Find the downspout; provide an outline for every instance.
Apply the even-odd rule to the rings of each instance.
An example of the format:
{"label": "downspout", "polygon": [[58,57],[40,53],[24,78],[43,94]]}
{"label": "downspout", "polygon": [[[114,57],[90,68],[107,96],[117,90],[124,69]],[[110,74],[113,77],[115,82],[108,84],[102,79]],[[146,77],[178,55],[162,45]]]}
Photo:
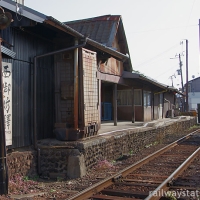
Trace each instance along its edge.
{"label": "downspout", "polygon": [[142,120],[144,123],[144,89],[142,87]]}
{"label": "downspout", "polygon": [[154,103],[155,97],[153,92],[151,90],[152,100],[152,106],[153,110],[152,114],[153,116],[152,117],[154,121],[155,119],[155,110]]}
{"label": "downspout", "polygon": [[170,117],[169,112],[169,111],[171,108],[171,102],[165,98],[164,97],[164,101],[168,102],[168,116],[166,117]]}
{"label": "downspout", "polygon": [[78,45],[74,45],[74,46],[59,50],[51,52],[37,56],[34,57],[34,85],[33,83],[34,90],[33,88],[34,92],[34,97],[33,101],[34,111],[33,128],[33,132],[34,136],[33,139],[34,147],[37,151],[37,59],[44,57],[53,55],[64,52],[80,48],[85,46],[87,42],[87,38],[85,38],[85,40],[83,44]]}
{"label": "downspout", "polygon": [[164,118],[164,96],[165,92],[163,92],[163,93],[162,106],[163,106],[162,113],[162,118]]}
{"label": "downspout", "polygon": [[136,122],[135,121],[135,101],[134,88],[132,88],[132,123]]}
{"label": "downspout", "polygon": [[114,98],[113,97],[114,101],[114,103],[113,101],[114,105],[114,126],[117,126],[117,85],[115,82],[114,87],[114,93],[113,91],[114,96],[113,94]]}

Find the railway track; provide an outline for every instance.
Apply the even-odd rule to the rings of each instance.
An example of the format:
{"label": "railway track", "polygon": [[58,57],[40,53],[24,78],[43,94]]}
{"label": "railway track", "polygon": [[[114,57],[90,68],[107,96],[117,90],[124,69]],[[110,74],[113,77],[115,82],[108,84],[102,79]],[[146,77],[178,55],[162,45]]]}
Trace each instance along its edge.
{"label": "railway track", "polygon": [[[177,198],[181,198],[183,199],[187,197],[189,199],[200,199],[200,154],[198,154],[193,161],[185,171],[175,179],[173,181],[169,187],[168,189],[169,193],[167,193],[173,195]],[[199,138],[194,136],[195,142],[198,142]]]}
{"label": "railway track", "polygon": [[[197,130],[178,140],[172,143],[158,151],[150,155],[138,162],[132,165],[125,168],[105,179],[104,179],[97,183],[68,198],[70,200],[85,200],[83,199],[99,200],[103,199],[108,200],[113,200],[144,199],[148,200],[153,199],[160,199],[163,194],[171,194],[169,193],[164,193],[167,191],[171,191],[178,190],[183,186],[179,187],[174,183],[180,183],[180,179],[177,179],[182,172],[187,169],[195,158],[199,161],[197,157],[200,153],[200,130]],[[193,180],[191,177],[189,179]]]}

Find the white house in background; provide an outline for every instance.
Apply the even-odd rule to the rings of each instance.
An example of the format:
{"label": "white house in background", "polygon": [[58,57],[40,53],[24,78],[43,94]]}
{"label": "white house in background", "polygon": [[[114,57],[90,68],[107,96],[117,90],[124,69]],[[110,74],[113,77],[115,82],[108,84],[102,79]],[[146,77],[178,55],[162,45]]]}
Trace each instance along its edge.
{"label": "white house in background", "polygon": [[188,84],[188,98],[189,110],[196,110],[197,108],[197,104],[200,104],[200,77],[198,77],[194,79],[189,81]]}

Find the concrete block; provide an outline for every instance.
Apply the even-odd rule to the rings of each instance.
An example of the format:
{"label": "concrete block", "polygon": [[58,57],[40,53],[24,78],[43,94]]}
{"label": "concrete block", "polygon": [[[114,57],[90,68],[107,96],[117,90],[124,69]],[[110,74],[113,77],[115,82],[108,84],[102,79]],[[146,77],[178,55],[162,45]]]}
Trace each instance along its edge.
{"label": "concrete block", "polygon": [[86,175],[86,171],[85,160],[84,155],[70,155],[68,158],[67,172],[67,176],[70,178],[78,178],[82,177]]}

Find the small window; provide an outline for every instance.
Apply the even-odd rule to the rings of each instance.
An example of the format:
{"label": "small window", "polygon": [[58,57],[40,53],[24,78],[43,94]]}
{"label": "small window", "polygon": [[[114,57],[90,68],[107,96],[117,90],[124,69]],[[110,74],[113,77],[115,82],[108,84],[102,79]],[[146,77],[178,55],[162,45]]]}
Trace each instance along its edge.
{"label": "small window", "polygon": [[151,92],[147,91],[144,91],[144,106],[151,106]]}
{"label": "small window", "polygon": [[118,105],[132,105],[132,91],[130,90],[118,90],[117,93],[117,99]]}
{"label": "small window", "polygon": [[147,106],[151,106],[151,92],[148,92],[147,95]]}

